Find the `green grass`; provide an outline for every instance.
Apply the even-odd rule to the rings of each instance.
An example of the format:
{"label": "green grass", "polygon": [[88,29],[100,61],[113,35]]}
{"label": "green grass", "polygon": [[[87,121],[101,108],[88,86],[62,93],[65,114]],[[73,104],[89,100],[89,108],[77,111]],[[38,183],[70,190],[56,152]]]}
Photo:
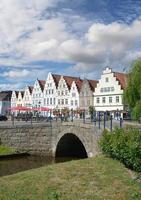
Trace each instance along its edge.
{"label": "green grass", "polygon": [[9,155],[15,153],[15,150],[6,146],[2,145],[0,145],[0,155]]}
{"label": "green grass", "polygon": [[94,158],[76,161],[72,161],[64,163],[56,164],[32,170],[27,171],[13,175],[0,178],[0,200],[141,200],[141,184],[137,182],[131,177],[131,173],[120,163],[118,161],[107,158],[101,155]]}

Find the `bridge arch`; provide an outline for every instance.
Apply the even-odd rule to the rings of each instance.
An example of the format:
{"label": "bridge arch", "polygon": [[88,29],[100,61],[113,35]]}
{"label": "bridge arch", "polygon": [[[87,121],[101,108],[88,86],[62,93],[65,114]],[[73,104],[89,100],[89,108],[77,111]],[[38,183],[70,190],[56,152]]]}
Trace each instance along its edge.
{"label": "bridge arch", "polygon": [[86,149],[83,143],[79,137],[72,133],[65,133],[59,140],[56,147],[55,157],[70,157],[83,158],[87,158],[88,156]]}

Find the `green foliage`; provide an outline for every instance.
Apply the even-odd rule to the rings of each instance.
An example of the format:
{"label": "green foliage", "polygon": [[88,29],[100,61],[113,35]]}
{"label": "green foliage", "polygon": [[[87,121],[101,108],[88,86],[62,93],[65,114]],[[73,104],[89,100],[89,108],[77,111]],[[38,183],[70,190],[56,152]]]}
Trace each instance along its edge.
{"label": "green foliage", "polygon": [[89,106],[89,113],[92,121],[93,117],[93,114],[95,110],[96,109],[92,106]]}
{"label": "green foliage", "polygon": [[0,145],[0,155],[7,155],[15,153],[15,150],[11,148],[7,147],[3,145]]}
{"label": "green foliage", "polygon": [[141,59],[138,59],[138,60],[132,63],[132,65],[131,69],[129,73],[128,80],[128,85],[125,91],[124,92],[124,101],[128,104],[130,109],[132,113],[132,117],[135,119],[139,119],[141,116]]}
{"label": "green foliage", "polygon": [[129,168],[134,170],[138,172],[141,172],[141,131],[140,133],[137,129],[131,128],[125,129],[121,129],[117,128],[111,133],[107,131],[104,131],[99,143],[102,150],[102,152],[111,157],[119,160],[123,163]]}

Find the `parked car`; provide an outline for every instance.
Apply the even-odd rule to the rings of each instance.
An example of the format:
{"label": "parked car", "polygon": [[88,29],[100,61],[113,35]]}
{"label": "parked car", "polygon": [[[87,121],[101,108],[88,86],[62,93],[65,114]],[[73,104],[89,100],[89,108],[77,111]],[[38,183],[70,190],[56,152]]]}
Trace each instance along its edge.
{"label": "parked car", "polygon": [[0,115],[0,121],[7,121],[9,119],[4,115]]}

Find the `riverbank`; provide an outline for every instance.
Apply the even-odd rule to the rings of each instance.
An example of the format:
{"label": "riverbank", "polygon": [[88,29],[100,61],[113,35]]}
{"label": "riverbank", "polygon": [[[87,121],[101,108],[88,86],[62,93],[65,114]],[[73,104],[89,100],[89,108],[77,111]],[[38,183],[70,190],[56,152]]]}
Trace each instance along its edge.
{"label": "riverbank", "polygon": [[130,173],[122,164],[115,160],[102,156],[97,157],[88,159],[56,164],[27,171],[13,175],[0,178],[0,199],[5,200],[19,200],[23,199],[30,200],[53,200],[57,199],[64,200],[93,200],[91,199],[98,200],[120,200],[141,199],[141,184],[135,181],[131,175],[131,171]]}

